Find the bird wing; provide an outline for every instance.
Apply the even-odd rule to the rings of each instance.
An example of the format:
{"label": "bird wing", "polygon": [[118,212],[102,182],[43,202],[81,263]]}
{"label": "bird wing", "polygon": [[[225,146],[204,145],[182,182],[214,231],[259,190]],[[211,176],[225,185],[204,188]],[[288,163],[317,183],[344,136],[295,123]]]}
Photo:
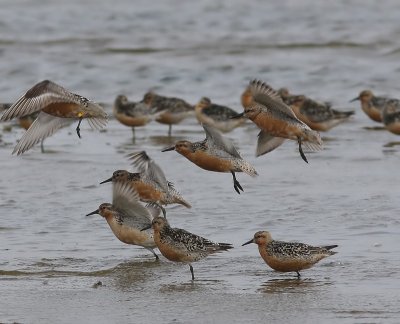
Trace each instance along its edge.
{"label": "bird wing", "polygon": [[206,139],[208,143],[222,150],[227,152],[233,156],[238,158],[242,158],[241,157],[239,153],[236,149],[232,142],[228,139],[223,137],[222,135],[218,130],[214,128],[209,125],[202,124],[206,134]]}
{"label": "bird wing", "polygon": [[87,99],[72,93],[52,81],[46,80],[35,85],[14,103],[3,115],[0,120],[5,121],[9,120],[15,117],[19,117],[27,115],[40,110],[53,103],[66,102],[81,104],[80,98],[83,101]]}
{"label": "bird wing", "polygon": [[122,221],[125,225],[137,228],[143,228],[151,224],[153,217],[152,213],[144,206],[140,203],[139,199],[139,195],[137,191],[131,186],[126,182],[122,182],[118,181],[113,183],[113,207],[117,209],[123,217]]}
{"label": "bird wing", "polygon": [[148,179],[156,183],[166,192],[168,191],[168,183],[164,173],[160,167],[147,155],[145,151],[137,152],[128,155],[128,156],[132,163],[134,165],[138,168],[140,172],[145,174]]}
{"label": "bird wing", "polygon": [[212,104],[203,109],[203,113],[209,116],[213,116],[211,117],[216,120],[224,121],[233,117],[237,115],[238,113],[234,110],[228,107],[214,104]]}
{"label": "bird wing", "polygon": [[294,113],[290,107],[284,103],[280,95],[271,87],[262,81],[256,80],[251,81],[249,86],[254,100],[258,103],[272,110],[293,118],[298,119]]}
{"label": "bird wing", "polygon": [[16,153],[19,155],[30,149],[33,146],[40,141],[50,136],[54,133],[59,129],[70,124],[74,119],[69,119],[57,117],[48,114],[44,112],[40,112],[38,116],[27,131],[25,133],[20,140],[13,150],[13,154]]}
{"label": "bird wing", "polygon": [[256,154],[257,157],[263,155],[272,151],[282,144],[285,140],[285,138],[277,137],[271,135],[263,131],[260,131],[258,135],[257,143]]}

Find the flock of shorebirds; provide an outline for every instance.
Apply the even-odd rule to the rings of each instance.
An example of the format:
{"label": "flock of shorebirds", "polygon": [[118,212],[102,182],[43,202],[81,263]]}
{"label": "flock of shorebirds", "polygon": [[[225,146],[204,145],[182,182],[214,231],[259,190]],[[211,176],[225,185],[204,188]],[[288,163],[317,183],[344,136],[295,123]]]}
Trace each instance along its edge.
{"label": "flock of shorebirds", "polygon": [[[347,120],[355,112],[334,110],[328,103],[319,102],[302,95],[294,95],[284,88],[277,91],[262,81],[252,80],[241,95],[243,110],[241,114],[228,107],[212,103],[209,98],[204,97],[194,106],[179,98],[165,97],[152,92],[146,93],[141,102],[129,102],[126,96],[120,94],[114,102],[113,113],[117,120],[132,129],[135,137],[135,128],[143,126],[153,120],[169,126],[169,136],[173,125],[179,123],[189,115],[194,113],[204,129],[207,138],[199,142],[180,141],[162,151],[176,151],[201,168],[210,171],[232,173],[234,190],[239,194],[243,189],[236,177],[236,172],[244,172],[251,176],[258,176],[255,168],[243,159],[231,141],[222,135],[241,125],[249,119],[260,128],[257,141],[256,155],[260,156],[274,150],[287,139],[296,140],[301,158],[308,163],[304,150],[322,150],[322,143],[319,131],[326,131]],[[166,178],[164,171],[143,151],[129,155],[129,159],[138,170],[135,174],[125,170],[116,170],[111,177],[100,183],[112,182],[112,203],[104,203],[88,215],[99,214],[105,218],[115,236],[124,243],[141,246],[149,250],[159,259],[153,249],[158,248],[162,255],[171,261],[188,263],[194,281],[193,263],[211,254],[234,248],[231,244],[214,242],[185,230],[171,227],[167,220],[165,206],[171,204],[180,204],[188,208],[192,207]],[[93,129],[100,129],[106,127],[107,115],[101,105],[71,92],[51,81],[45,80],[35,85],[11,106],[4,105],[5,111],[0,120],[4,122],[19,117],[20,124],[27,130],[15,147],[13,153],[22,154],[41,141],[43,151],[43,140],[61,128],[77,121],[76,131],[79,138],[81,121],[85,118]],[[254,243],[258,245],[260,255],[272,269],[282,272],[296,272],[300,278],[299,271],[309,268],[322,259],[336,253],[331,250],[338,245],[332,245],[317,247],[301,243],[274,241],[268,231],[260,231],[255,233],[253,238],[244,244]],[[364,90],[355,100],[360,100],[362,109],[372,120],[383,123],[388,130],[400,135],[400,100],[383,97],[375,97],[370,90]]]}

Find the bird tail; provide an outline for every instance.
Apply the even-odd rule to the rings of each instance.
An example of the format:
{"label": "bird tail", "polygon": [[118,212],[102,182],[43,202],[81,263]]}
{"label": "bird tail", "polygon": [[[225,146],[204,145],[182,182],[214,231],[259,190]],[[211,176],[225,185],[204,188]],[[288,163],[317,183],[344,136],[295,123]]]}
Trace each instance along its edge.
{"label": "bird tail", "polygon": [[249,163],[247,161],[243,161],[243,163],[241,163],[241,168],[240,166],[241,171],[253,177],[257,176],[258,174],[254,167]]}
{"label": "bird tail", "polygon": [[323,149],[322,144],[322,140],[319,133],[316,131],[309,129],[304,129],[303,135],[304,133],[304,142],[302,142],[304,149],[308,151],[319,151]]}

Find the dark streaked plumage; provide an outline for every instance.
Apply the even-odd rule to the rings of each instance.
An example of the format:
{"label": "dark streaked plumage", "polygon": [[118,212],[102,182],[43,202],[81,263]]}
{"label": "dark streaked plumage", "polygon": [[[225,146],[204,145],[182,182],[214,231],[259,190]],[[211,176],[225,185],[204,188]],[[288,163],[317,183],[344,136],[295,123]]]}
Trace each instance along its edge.
{"label": "dark streaked plumage", "polygon": [[113,108],[113,113],[116,118],[120,123],[124,125],[132,128],[133,135],[135,136],[135,127],[144,126],[152,120],[154,115],[151,112],[150,107],[142,102],[130,102],[125,95],[118,95],[115,100]]}
{"label": "dark streaked plumage", "polygon": [[152,221],[152,225],[154,232],[154,240],[162,255],[171,261],[187,263],[189,264],[192,276],[192,280],[194,280],[194,273],[191,263],[201,260],[211,254],[224,251],[225,251],[234,247],[228,243],[217,243],[179,228],[172,228],[166,219],[161,217],[157,217]]}
{"label": "dark streaked plumage", "polygon": [[169,131],[168,133],[171,137],[172,127],[173,124],[177,124],[184,120],[191,113],[194,111],[194,107],[182,99],[173,97],[168,97],[162,96],[150,91],[145,94],[143,98],[142,102],[149,106],[152,112],[157,113],[156,121],[160,123],[169,125]]}
{"label": "dark streaked plumage", "polygon": [[241,125],[247,120],[243,118],[231,119],[238,114],[236,111],[228,107],[219,105],[212,103],[210,99],[204,96],[195,106],[195,113],[199,123],[209,125],[223,132],[228,132]]}
{"label": "dark streaked plumage", "polygon": [[400,135],[400,101],[396,100],[393,100],[388,102],[382,111],[382,121],[384,124],[386,129],[395,134]]}
{"label": "dark streaked plumage", "polygon": [[330,104],[318,102],[307,97],[302,95],[297,96],[293,96],[290,100],[290,106],[298,118],[309,126],[311,129],[319,131],[327,131],[332,128],[345,121],[352,115],[354,114],[354,111],[339,111],[332,108]]}
{"label": "dark streaked plumage", "polygon": [[336,254],[336,252],[330,250],[337,247],[336,245],[317,247],[301,243],[277,241],[273,240],[269,232],[265,231],[260,231],[255,233],[253,239],[243,244],[243,246],[252,243],[258,244],[259,253],[266,263],[274,270],[282,272],[296,272],[299,278],[300,276],[299,271],[310,268],[316,263],[322,259],[331,255]]}

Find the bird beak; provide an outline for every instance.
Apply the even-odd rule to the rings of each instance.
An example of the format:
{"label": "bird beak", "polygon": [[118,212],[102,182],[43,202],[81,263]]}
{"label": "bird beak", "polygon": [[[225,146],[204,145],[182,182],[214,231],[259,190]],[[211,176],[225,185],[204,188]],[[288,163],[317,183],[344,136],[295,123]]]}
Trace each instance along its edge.
{"label": "bird beak", "polygon": [[247,242],[241,245],[244,246],[254,242],[254,239],[252,239]]}
{"label": "bird beak", "polygon": [[151,224],[141,229],[140,231],[144,231],[149,229],[153,226]]}
{"label": "bird beak", "polygon": [[353,99],[348,102],[353,102],[361,99],[359,98],[361,97],[357,97]]}
{"label": "bird beak", "polygon": [[98,209],[94,211],[86,215],[86,216],[90,216],[95,214],[99,214],[99,209]]}
{"label": "bird beak", "polygon": [[101,184],[108,183],[106,182],[111,182],[112,181],[112,177],[108,179],[101,182],[99,183]]}
{"label": "bird beak", "polygon": [[231,119],[235,119],[242,118],[244,116],[244,112],[241,113],[236,115],[232,117],[229,118]]}
{"label": "bird beak", "polygon": [[175,150],[175,146],[173,146],[162,150],[162,152],[171,151]]}

